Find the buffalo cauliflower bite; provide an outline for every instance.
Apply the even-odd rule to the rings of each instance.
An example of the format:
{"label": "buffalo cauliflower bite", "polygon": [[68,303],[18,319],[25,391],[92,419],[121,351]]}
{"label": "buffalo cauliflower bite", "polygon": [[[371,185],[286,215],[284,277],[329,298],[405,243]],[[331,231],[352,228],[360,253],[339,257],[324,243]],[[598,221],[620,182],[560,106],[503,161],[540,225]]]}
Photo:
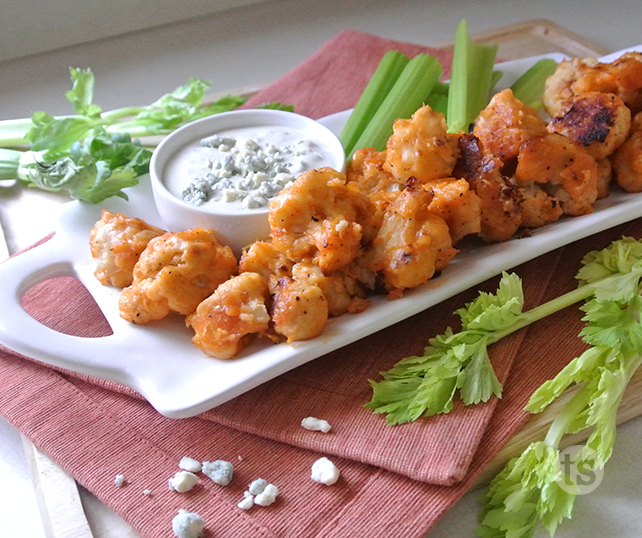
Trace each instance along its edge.
{"label": "buffalo cauliflower bite", "polygon": [[596,161],[597,167],[597,199],[602,199],[608,197],[610,193],[613,176],[613,168],[610,156],[609,158],[601,159]]}
{"label": "buffalo cauliflower bite", "polygon": [[629,133],[631,121],[631,114],[630,110],[619,97],[613,94],[600,92],[589,92],[568,100],[547,126],[548,132],[561,134],[583,149],[596,160],[604,159],[613,153],[626,139]]}
{"label": "buffalo cauliflower bite", "polygon": [[410,177],[414,177],[423,183],[450,176],[457,159],[456,138],[448,136],[446,121],[442,114],[433,110],[428,106],[424,105],[414,113],[410,119],[398,119],[394,122],[393,133],[387,142],[384,169],[390,173],[398,182],[405,183]]}
{"label": "buffalo cauliflower bite", "polygon": [[540,227],[556,221],[563,215],[563,211],[560,200],[544,191],[539,185],[534,182],[530,182],[522,185],[519,189],[521,200],[521,226],[527,229]]}
{"label": "buffalo cauliflower bite", "polygon": [[623,145],[619,147],[611,157],[611,161],[615,178],[618,184],[628,192],[642,192],[642,112],[636,114],[632,122],[630,135]]}
{"label": "buffalo cauliflower bite", "polygon": [[635,113],[639,112],[642,108],[642,52],[633,51],[624,54],[612,62],[608,63],[600,63],[594,58],[576,58],[569,60],[563,60],[559,65],[554,74],[547,79],[543,96],[544,106],[551,116],[557,116],[568,100],[576,96],[585,94],[589,92],[599,92],[615,94]]}
{"label": "buffalo cauliflower bite", "polygon": [[211,294],[218,286],[237,272],[237,262],[230,248],[219,244],[213,231],[200,228],[181,232],[167,233],[151,240],[133,269],[134,282],[122,291],[119,303],[121,317],[135,323],[142,324],[165,317],[171,312],[187,315],[193,313],[199,303]]}
{"label": "buffalo cauliflower bite", "polygon": [[196,332],[191,342],[209,356],[220,359],[232,359],[250,343],[253,335],[266,335],[269,327],[270,317],[267,310],[268,284],[265,278],[256,273],[246,272],[233,277],[219,285],[213,294],[200,303],[193,314],[186,317],[186,324]]}
{"label": "buffalo cauliflower bite", "polygon": [[562,213],[575,216],[591,213],[593,209],[593,204],[597,198],[597,164],[594,158],[560,134],[553,133],[540,137],[535,137],[524,143],[520,149],[514,180],[516,185],[523,187],[529,184],[542,188],[547,194],[557,199],[561,205]]}
{"label": "buffalo cauliflower bite", "polygon": [[399,180],[383,167],[386,159],[386,151],[379,152],[372,148],[363,148],[356,151],[348,164],[346,173],[349,186],[354,186],[371,200],[377,207],[382,214],[390,203],[392,203],[405,187],[405,180]]}
{"label": "buffalo cauliflower bite", "polygon": [[328,316],[337,317],[347,313],[357,313],[365,310],[370,306],[370,302],[365,297],[365,290],[356,279],[344,272],[336,272],[330,275],[324,275],[319,267],[310,262],[301,262],[292,267],[292,278],[296,281],[308,281],[319,287],[323,293],[328,305]]}
{"label": "buffalo cauliflower bite", "polygon": [[513,236],[522,224],[522,195],[519,189],[510,183],[500,172],[503,164],[497,157],[484,150],[478,138],[471,134],[465,134],[459,138],[460,156],[456,169],[456,173],[467,180],[471,188],[478,196],[481,204],[480,217],[480,230],[479,235],[485,242],[498,242],[507,240]]}
{"label": "buffalo cauliflower bite", "polygon": [[357,257],[363,244],[367,244],[374,235],[376,228],[376,206],[364,195],[357,190],[346,187],[346,175],[329,168],[322,168],[304,173],[290,186],[285,189],[270,203],[269,218],[272,242],[276,248],[294,262],[299,262],[309,257],[327,274],[345,268]]}
{"label": "buffalo cauliflower bite", "polygon": [[130,285],[133,280],[133,269],[141,254],[151,239],[165,233],[165,231],[157,227],[150,225],[141,219],[128,217],[120,213],[114,213],[104,209],[100,220],[95,223],[90,232],[90,248],[92,256],[97,262],[97,267],[94,274],[102,284],[123,288]]}
{"label": "buffalo cauliflower bite", "polygon": [[594,79],[591,84],[587,84],[587,79],[582,76],[592,70],[598,63],[595,58],[574,58],[572,59],[564,59],[558,65],[554,73],[547,78],[542,98],[544,107],[551,117],[557,116],[565,102],[579,93],[575,91],[574,87],[576,82],[583,78],[581,85],[585,91],[612,91],[615,87],[611,84],[597,84],[597,80]]}
{"label": "buffalo cauliflower bite", "polygon": [[509,88],[494,95],[489,103],[475,121],[474,134],[481,142],[482,146],[492,154],[500,159],[505,164],[518,156],[521,146],[529,139],[546,134],[546,122],[540,118],[534,108],[524,104],[515,97]]}
{"label": "buffalo cauliflower bite", "polygon": [[413,288],[428,281],[438,271],[444,268],[458,251],[453,248],[448,226],[444,220],[430,211],[429,206],[433,198],[432,193],[428,191],[417,181],[410,181],[406,188],[393,204],[389,206],[384,216],[382,225],[372,247],[371,260],[373,270],[381,274],[387,291],[392,292],[391,297],[397,297],[405,288]]}
{"label": "buffalo cauliflower bite", "polygon": [[448,226],[453,244],[457,244],[464,236],[479,233],[481,229],[481,212],[482,206],[480,197],[471,189],[469,183],[464,179],[447,178],[443,180],[435,181],[426,186],[433,193],[433,198],[429,206],[430,211],[444,219]]}
{"label": "buffalo cauliflower bite", "polygon": [[279,277],[286,276],[290,276],[294,263],[283,253],[278,250],[271,242],[265,241],[256,241],[243,250],[239,263],[239,272],[253,272],[261,274],[266,279],[273,275]]}
{"label": "buffalo cauliflower bite", "polygon": [[328,303],[322,290],[311,279],[297,280],[286,277],[282,277],[273,280],[270,286],[270,290],[272,294],[271,318],[276,332],[286,337],[288,342],[310,339],[320,335],[327,321],[329,312]]}

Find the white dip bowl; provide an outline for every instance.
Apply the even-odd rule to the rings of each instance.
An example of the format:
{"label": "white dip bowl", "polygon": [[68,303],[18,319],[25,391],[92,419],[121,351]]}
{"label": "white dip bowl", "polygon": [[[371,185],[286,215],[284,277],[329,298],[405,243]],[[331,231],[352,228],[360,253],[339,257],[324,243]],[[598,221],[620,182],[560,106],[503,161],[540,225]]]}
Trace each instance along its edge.
{"label": "white dip bowl", "polygon": [[269,237],[270,229],[268,221],[269,204],[256,208],[244,207],[241,201],[209,201],[197,204],[184,200],[182,193],[186,184],[209,171],[208,162],[215,162],[207,151],[220,154],[219,150],[202,146],[201,141],[215,135],[230,136],[230,132],[254,128],[264,131],[266,141],[285,130],[314,148],[314,169],[325,165],[342,172],[345,168],[345,154],[343,146],[335,134],[317,121],[295,113],[268,109],[247,109],[217,114],[190,123],[178,129],[163,139],[154,152],[150,164],[150,174],[154,200],[160,216],[169,231],[181,231],[200,227],[214,230],[220,242],[230,246],[236,255],[240,254],[242,248],[257,240],[264,240]]}

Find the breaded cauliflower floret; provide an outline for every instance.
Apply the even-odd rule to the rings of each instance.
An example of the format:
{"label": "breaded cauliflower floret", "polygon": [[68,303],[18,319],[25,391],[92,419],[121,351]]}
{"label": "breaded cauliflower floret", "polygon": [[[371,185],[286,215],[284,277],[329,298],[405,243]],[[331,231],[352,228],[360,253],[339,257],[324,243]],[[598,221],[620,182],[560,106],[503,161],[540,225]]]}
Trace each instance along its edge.
{"label": "breaded cauliflower floret", "polygon": [[181,232],[167,233],[151,240],[135,266],[133,283],[122,291],[119,303],[121,317],[135,323],[142,324],[165,317],[171,312],[187,315],[192,314],[200,302],[213,293],[218,286],[237,272],[237,262],[230,248],[219,244],[213,231],[200,228]]}
{"label": "breaded cauliflower floret", "polygon": [[362,246],[370,241],[376,229],[376,207],[363,193],[346,186],[346,175],[329,168],[322,168],[303,173],[292,185],[282,191],[270,204],[269,219],[273,245],[291,260],[297,262],[310,258],[318,265],[325,274],[344,269],[358,256]]}
{"label": "breaded cauliflower floret", "polygon": [[557,133],[565,136],[597,160],[603,159],[611,155],[627,138],[631,124],[631,111],[618,96],[610,93],[596,92],[589,92],[566,101],[556,116],[548,123],[547,130],[552,133]]}
{"label": "breaded cauliflower floret", "polygon": [[599,92],[615,94],[631,109],[634,114],[642,110],[642,52],[632,51],[624,54],[612,62],[608,63],[602,63],[593,58],[577,58],[562,61],[554,74],[547,79],[543,98],[544,106],[551,116],[556,116],[569,99],[590,92]]}
{"label": "breaded cauliflower floret", "polygon": [[253,334],[265,335],[268,330],[270,319],[265,303],[268,296],[268,283],[259,273],[246,272],[233,277],[220,285],[213,294],[198,305],[195,312],[186,318],[186,324],[196,332],[191,341],[209,356],[220,359],[232,359],[249,343]]}
{"label": "breaded cauliflower floret", "polygon": [[306,340],[318,336],[322,331],[327,321],[329,313],[328,303],[321,288],[310,279],[296,280],[286,277],[274,279],[270,286],[270,290],[273,296],[271,315],[275,331],[287,338],[288,342]]}
{"label": "breaded cauliflower floret", "polygon": [[428,185],[433,195],[433,199],[428,207],[430,211],[444,219],[448,226],[453,244],[457,244],[465,235],[476,234],[481,231],[481,215],[482,203],[480,198],[470,187],[469,183],[464,179],[447,178],[443,180],[433,182]]}
{"label": "breaded cauliflower floret", "polygon": [[150,225],[141,219],[128,217],[120,213],[114,213],[104,209],[101,218],[92,228],[90,234],[90,247],[92,256],[97,262],[97,267],[94,274],[103,285],[111,285],[122,288],[131,284],[133,280],[133,269],[141,254],[151,239],[165,233],[165,231],[157,227]]}
{"label": "breaded cauliflower floret", "polygon": [[285,254],[281,252],[269,241],[256,241],[243,250],[239,263],[239,272],[253,272],[261,274],[266,279],[273,275],[279,277],[291,275],[292,267],[294,264]]}
{"label": "breaded cauliflower floret", "polygon": [[611,160],[616,181],[624,189],[628,192],[642,192],[642,112],[636,114],[632,122],[630,136],[623,145],[619,147],[611,157]]}
{"label": "breaded cauliflower floret", "polygon": [[447,133],[447,127],[444,115],[433,110],[429,106],[425,105],[414,113],[410,119],[398,119],[394,122],[393,133],[387,142],[384,169],[390,173],[398,182],[405,183],[410,177],[414,177],[423,183],[451,176],[453,168],[457,159],[457,151],[456,138],[450,137]]}
{"label": "breaded cauliflower floret", "polygon": [[407,187],[385,213],[382,225],[372,247],[371,260],[373,270],[382,274],[386,290],[395,292],[392,296],[398,296],[405,288],[413,288],[428,281],[438,271],[444,268],[458,251],[453,246],[447,223],[440,217],[432,213],[428,207],[434,196],[417,182],[409,182]]}
{"label": "breaded cauliflower floret", "polygon": [[386,157],[386,151],[379,152],[372,148],[363,148],[356,151],[348,164],[346,173],[348,185],[355,187],[369,198],[377,207],[382,215],[390,203],[396,198],[405,187],[405,179],[400,181],[384,168]]}
{"label": "breaded cauliflower floret", "polygon": [[591,213],[593,209],[593,204],[597,198],[597,162],[584,149],[574,144],[567,138],[559,134],[554,133],[531,139],[521,146],[514,181],[520,188],[532,183],[559,201],[563,213],[576,216]]}
{"label": "breaded cauliflower floret", "polygon": [[467,179],[471,188],[479,197],[481,201],[480,230],[479,236],[486,242],[498,242],[508,240],[516,233],[522,222],[522,196],[519,189],[509,183],[508,179],[501,174],[502,163],[500,159],[484,150],[478,138],[471,134],[465,134],[460,137],[459,142],[461,155],[456,169],[458,174]]}
{"label": "breaded cauliflower floret", "polygon": [[538,117],[537,113],[533,107],[524,104],[514,97],[512,90],[506,89],[494,95],[486,108],[482,110],[475,122],[474,134],[481,142],[482,146],[505,164],[516,157],[523,143],[532,138],[546,134],[546,122]]}
{"label": "breaded cauliflower floret", "polygon": [[354,313],[363,311],[369,307],[370,303],[365,297],[365,289],[356,279],[343,272],[337,272],[330,275],[324,275],[318,267],[310,262],[302,262],[295,265],[292,269],[292,278],[297,281],[308,281],[313,283],[321,289],[328,303],[328,317],[337,317],[349,312]]}

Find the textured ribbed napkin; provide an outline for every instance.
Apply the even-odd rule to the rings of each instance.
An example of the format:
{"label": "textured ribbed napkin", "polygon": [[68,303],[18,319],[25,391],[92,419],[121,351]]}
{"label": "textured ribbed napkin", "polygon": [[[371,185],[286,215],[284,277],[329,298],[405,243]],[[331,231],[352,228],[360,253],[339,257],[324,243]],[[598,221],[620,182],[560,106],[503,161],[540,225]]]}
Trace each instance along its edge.
{"label": "textured ribbed napkin", "polygon": [[[581,351],[579,311],[571,308],[500,342],[492,349],[493,363],[505,387],[504,397],[480,406],[456,409],[451,414],[397,427],[386,426],[383,418],[363,408],[371,394],[367,381],[408,354],[420,353],[428,339],[455,322],[452,312],[476,296],[477,290],[469,290],[416,316],[298,368],[200,416],[178,421],[161,416],[128,387],[53,369],[0,348],[0,412],[70,474],[128,521],[144,538],[172,537],[171,520],[179,508],[198,512],[207,522],[207,536],[354,537],[364,536],[407,537],[424,535],[445,511],[467,490],[478,474],[528,418],[522,407],[532,391]],[[348,30],[330,41],[309,59],[253,99],[250,104],[275,100],[294,103],[298,112],[318,117],[353,106],[383,52],[392,47],[410,54],[426,51],[434,53],[448,66],[450,55],[422,47],[391,41]],[[38,285],[23,298],[24,307],[36,318],[60,331],[88,337],[109,334],[109,327],[86,291],[75,279],[63,277]],[[523,278],[528,307],[572,289],[580,258],[590,249],[603,247],[624,233],[635,236],[640,223],[636,221],[557,250],[515,269]],[[227,459],[235,464],[235,479],[225,489],[202,477],[194,490],[184,494],[169,491],[167,481],[176,471],[183,455],[202,460]],[[236,506],[250,482],[259,476],[277,485],[281,492],[275,505],[243,511]],[[338,483],[328,488],[310,480],[310,465],[325,454],[343,471]],[[304,416],[324,418],[334,426],[329,435],[305,430],[299,426]],[[114,486],[115,475],[125,474],[125,487]],[[493,278],[480,287],[492,291],[498,280]]]}

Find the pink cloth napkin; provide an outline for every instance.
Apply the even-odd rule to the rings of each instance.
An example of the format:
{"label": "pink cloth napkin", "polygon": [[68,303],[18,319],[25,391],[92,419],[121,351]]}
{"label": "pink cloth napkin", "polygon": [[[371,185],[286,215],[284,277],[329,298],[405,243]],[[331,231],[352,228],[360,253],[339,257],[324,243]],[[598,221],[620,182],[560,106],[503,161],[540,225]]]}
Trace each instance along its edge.
{"label": "pink cloth napkin", "polygon": [[[574,307],[502,341],[492,349],[493,362],[506,390],[502,399],[402,426],[386,427],[384,418],[363,408],[371,395],[367,381],[406,355],[420,353],[429,338],[456,322],[450,314],[477,295],[472,289],[392,327],[304,365],[198,417],[174,421],[160,415],[131,389],[114,383],[53,369],[4,348],[0,349],[0,413],[86,487],[127,520],[144,538],[172,537],[171,519],[180,508],[198,512],[206,520],[207,536],[352,537],[422,537],[467,488],[529,417],[522,409],[531,392],[583,349],[578,337],[581,316]],[[433,52],[447,64],[450,55],[422,47],[395,42],[348,30],[325,44],[315,55],[252,100],[256,103],[277,100],[294,103],[298,112],[320,117],[352,106],[384,51],[392,47],[410,53]],[[60,331],[90,337],[109,333],[109,327],[89,295],[75,279],[65,277],[48,281],[29,291],[22,302],[33,316]],[[603,247],[623,234],[635,235],[641,224],[637,221],[554,251],[518,268],[530,306],[572,289],[579,260],[590,249]],[[183,495],[169,490],[167,483],[184,455],[203,461],[221,459],[234,463],[235,475],[231,485],[222,488],[203,476],[195,489]],[[275,505],[243,511],[236,506],[250,482],[259,476],[279,486],[280,494]],[[331,488],[311,481],[310,466],[321,456],[328,456],[342,472],[340,480]],[[305,430],[299,426],[304,416],[324,418],[334,426],[329,435]],[[113,485],[116,474],[123,474],[127,482],[122,488]],[[498,279],[491,279],[480,287],[493,291]],[[542,342],[556,341],[553,349],[542,348]]]}

